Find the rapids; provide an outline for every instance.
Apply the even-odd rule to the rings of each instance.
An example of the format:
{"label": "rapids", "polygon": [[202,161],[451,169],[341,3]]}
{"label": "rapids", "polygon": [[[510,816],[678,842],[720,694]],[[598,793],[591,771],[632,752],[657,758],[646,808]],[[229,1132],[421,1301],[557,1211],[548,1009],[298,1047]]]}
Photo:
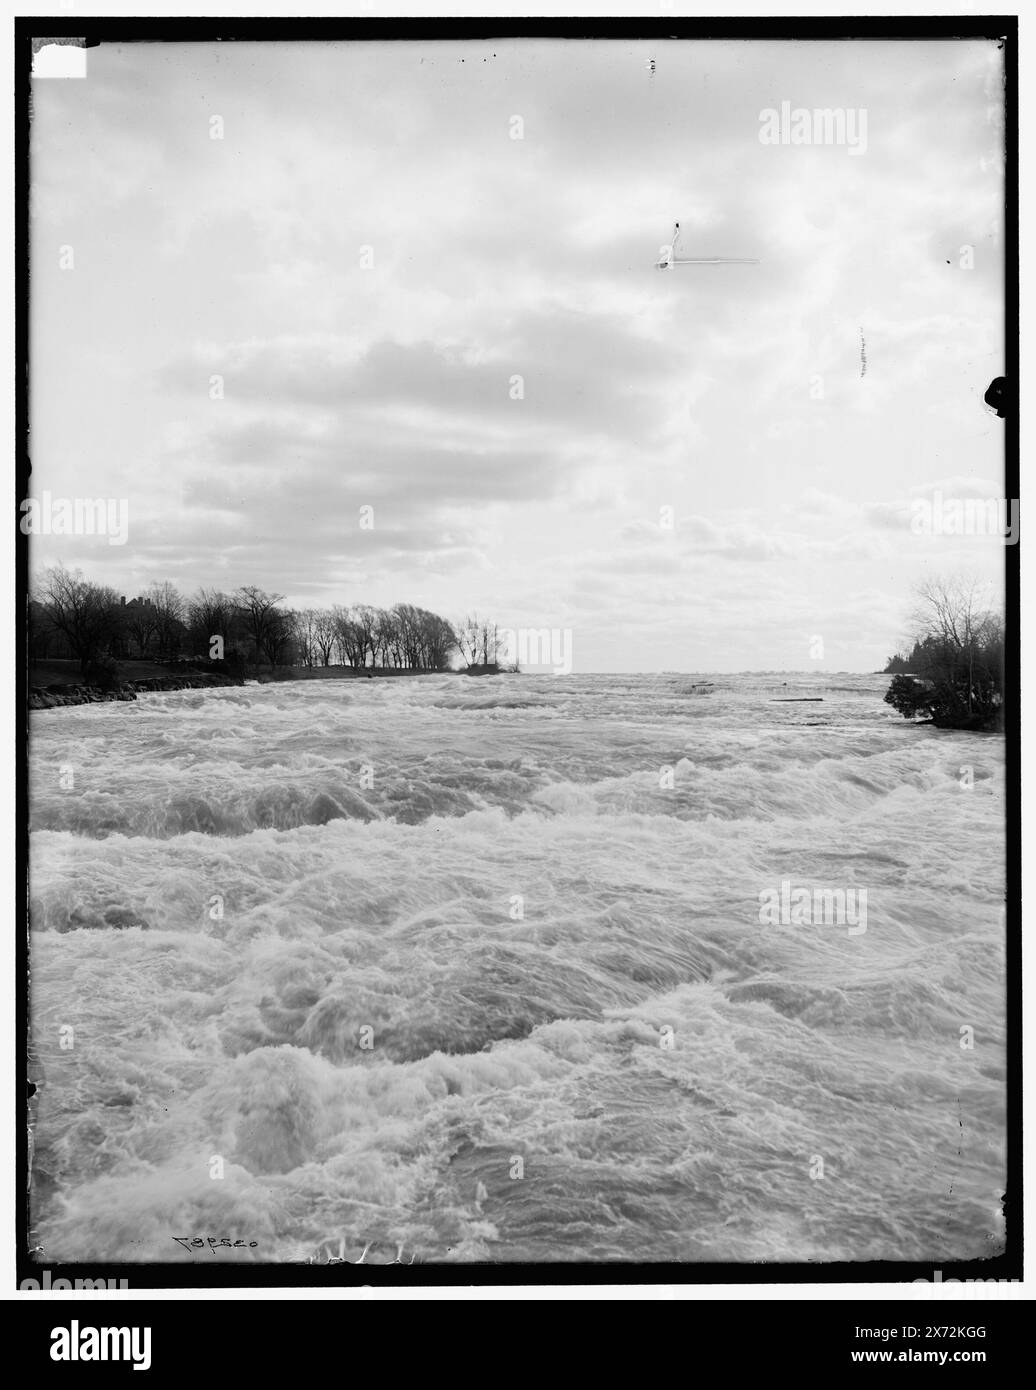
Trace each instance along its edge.
{"label": "rapids", "polygon": [[[881,702],[887,676],[447,676],[299,683],[174,693],[32,714],[30,893],[34,1072],[40,1083],[33,1172],[33,1238],[50,1260],[213,1261],[208,1239],[245,1242],[216,1252],[233,1261],[380,1260],[455,1261],[794,1261],[971,1258],[1001,1249],[1004,1170],[1003,740],[910,726]],[[827,922],[763,925],[759,901],[781,885],[866,891],[866,931]]]}

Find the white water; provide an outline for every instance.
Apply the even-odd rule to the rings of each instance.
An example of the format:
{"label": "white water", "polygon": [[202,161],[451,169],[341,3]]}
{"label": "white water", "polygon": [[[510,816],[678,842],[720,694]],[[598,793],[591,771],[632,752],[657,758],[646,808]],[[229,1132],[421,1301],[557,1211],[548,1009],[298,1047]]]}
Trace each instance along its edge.
{"label": "white water", "polygon": [[[713,694],[695,694],[690,676],[438,677],[188,691],[32,715],[32,1024],[43,1075],[36,1134],[34,1232],[48,1260],[191,1260],[173,1236],[257,1241],[222,1255],[237,1260],[380,1259],[455,1260],[954,1260],[998,1252],[1004,1175],[1003,746],[999,738],[910,727],[881,702],[885,677],[716,677]],[[759,894],[785,880],[807,887],[867,889],[867,927],[759,925]],[[813,695],[824,703],[774,703],[774,695]]]}

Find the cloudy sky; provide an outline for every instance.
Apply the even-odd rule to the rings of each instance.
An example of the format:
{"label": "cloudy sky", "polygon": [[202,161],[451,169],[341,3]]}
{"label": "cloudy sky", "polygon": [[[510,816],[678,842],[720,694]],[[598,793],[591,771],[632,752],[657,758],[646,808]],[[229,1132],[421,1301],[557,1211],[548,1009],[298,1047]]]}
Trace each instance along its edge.
{"label": "cloudy sky", "polygon": [[[1004,370],[1001,56],[991,43],[502,42],[491,43],[125,45],[90,49],[87,79],[33,81],[31,422],[34,496],[127,498],[130,538],[35,537],[32,567],[61,561],[132,596],[158,578],[194,588],[258,583],[299,606],[410,601],[457,618],[476,608],[505,626],[572,629],[575,670],[876,669],[906,632],[913,584],[930,573],[965,572],[993,582],[1004,557],[996,540],[911,534],[914,498],[1002,496],[1003,424],[981,402],[987,383]],[[762,144],[760,112],[790,107],[867,110],[867,148]],[[760,265],[653,268],[678,219],[683,255],[759,257]]]}

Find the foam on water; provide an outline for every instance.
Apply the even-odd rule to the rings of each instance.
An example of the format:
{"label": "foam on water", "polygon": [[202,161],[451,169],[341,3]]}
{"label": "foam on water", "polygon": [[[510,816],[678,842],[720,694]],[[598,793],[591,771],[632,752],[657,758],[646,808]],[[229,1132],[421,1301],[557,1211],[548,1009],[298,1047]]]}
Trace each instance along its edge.
{"label": "foam on water", "polygon": [[[34,1231],[50,1259],[190,1260],[174,1235],[257,1240],[231,1258],[285,1261],[337,1255],[427,1260],[951,1260],[998,1250],[1003,1179],[1003,765],[1000,739],[909,727],[883,705],[881,677],[778,678],[715,678],[707,695],[696,677],[445,677],[174,693],[33,715],[31,879],[34,1037],[42,1074],[35,1162]],[[760,926],[758,895],[782,883],[867,891],[866,932],[833,925]],[[776,703],[785,697],[822,694],[824,703]]]}

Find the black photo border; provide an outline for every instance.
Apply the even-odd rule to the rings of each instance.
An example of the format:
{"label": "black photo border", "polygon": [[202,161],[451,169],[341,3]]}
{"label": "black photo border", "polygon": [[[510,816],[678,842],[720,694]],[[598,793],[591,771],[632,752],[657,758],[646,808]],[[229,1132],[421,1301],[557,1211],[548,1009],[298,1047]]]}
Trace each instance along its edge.
{"label": "black photo border", "polygon": [[[749,17],[381,18],[94,17],[67,14],[14,18],[16,361],[15,508],[29,494],[31,444],[29,438],[29,194],[30,78],[33,38],[75,33],[86,45],[177,42],[428,42],[505,39],[652,40],[913,41],[999,39],[1005,56],[1005,321],[1004,372],[1009,386],[1005,430],[1005,496],[1019,498],[1018,99],[1018,19],[1015,15],[758,18]],[[26,1112],[29,1024],[28,839],[28,542],[16,522],[16,647],[15,1014],[16,1102],[16,1284],[26,1280],[125,1279],[130,1290],[422,1288],[428,1286],[715,1285],[887,1283],[931,1282],[936,1265],[917,1261],[770,1263],[504,1263],[393,1265],[223,1264],[218,1262],[65,1264],[31,1259],[28,1252],[28,1132]],[[1007,807],[1006,993],[1008,1022],[1006,1243],[1003,1253],[988,1260],[939,1264],[943,1280],[1022,1278],[1022,1042],[1019,544],[1004,546],[1006,595],[1005,748]]]}

